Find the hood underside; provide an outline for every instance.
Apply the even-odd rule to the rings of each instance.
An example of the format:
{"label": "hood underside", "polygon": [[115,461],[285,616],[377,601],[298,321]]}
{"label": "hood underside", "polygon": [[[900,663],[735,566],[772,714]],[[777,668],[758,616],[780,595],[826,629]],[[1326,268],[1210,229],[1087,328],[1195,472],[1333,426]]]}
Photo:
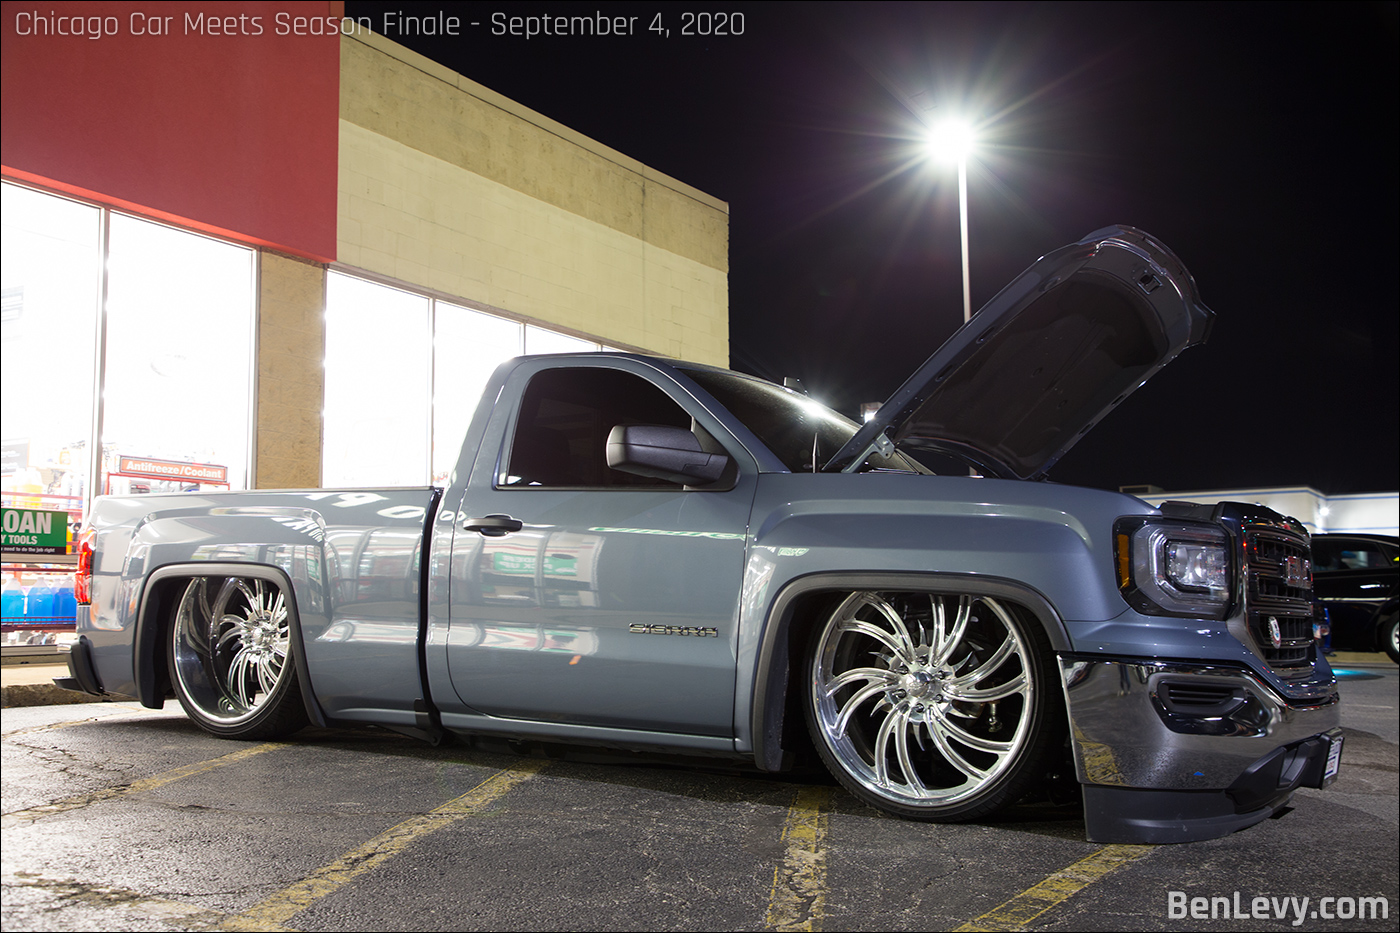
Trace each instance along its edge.
{"label": "hood underside", "polygon": [[1100,419],[1184,349],[1205,341],[1215,316],[1200,300],[1190,274],[1169,249],[1144,232],[1122,226],[1105,228],[1041,258],[990,301],[926,361],[823,468],[829,471],[856,470],[870,454],[895,446],[950,455],[975,466],[982,474],[1013,479],[1038,479]]}

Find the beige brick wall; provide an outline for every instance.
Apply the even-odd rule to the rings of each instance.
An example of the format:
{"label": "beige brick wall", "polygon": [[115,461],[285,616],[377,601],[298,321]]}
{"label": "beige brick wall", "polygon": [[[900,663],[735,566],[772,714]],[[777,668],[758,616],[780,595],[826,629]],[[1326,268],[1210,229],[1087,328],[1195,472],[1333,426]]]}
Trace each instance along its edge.
{"label": "beige brick wall", "polygon": [[324,391],[324,345],[325,269],[321,265],[265,251],[259,251],[258,380],[256,396],[256,488],[299,488],[320,486],[321,469],[321,415]]}
{"label": "beige brick wall", "polygon": [[338,259],[341,263],[613,342],[707,363],[728,365],[727,206],[373,34],[342,38]]}

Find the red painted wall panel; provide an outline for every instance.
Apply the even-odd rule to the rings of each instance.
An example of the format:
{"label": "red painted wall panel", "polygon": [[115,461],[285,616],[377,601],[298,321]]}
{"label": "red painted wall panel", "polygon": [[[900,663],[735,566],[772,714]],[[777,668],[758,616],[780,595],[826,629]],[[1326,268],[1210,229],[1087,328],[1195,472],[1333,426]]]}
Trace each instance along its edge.
{"label": "red painted wall panel", "polygon": [[343,2],[65,3],[3,2],[0,158],[6,175],[36,181],[145,213],[323,261],[335,259],[339,67],[339,35],[295,35],[297,16],[308,29],[343,15]]}

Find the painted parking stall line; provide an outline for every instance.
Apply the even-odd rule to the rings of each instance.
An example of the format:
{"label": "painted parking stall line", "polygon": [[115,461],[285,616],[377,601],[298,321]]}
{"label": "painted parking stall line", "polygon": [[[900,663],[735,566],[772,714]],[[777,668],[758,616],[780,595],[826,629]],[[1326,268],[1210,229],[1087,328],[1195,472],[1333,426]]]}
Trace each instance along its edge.
{"label": "painted parking stall line", "polygon": [[427,813],[412,817],[380,833],[317,871],[220,924],[219,930],[285,930],[287,921],[310,905],[401,853],[416,840],[467,818],[480,814],[519,784],[535,776],[547,767],[550,762],[527,760],[495,774],[464,794]]}
{"label": "painted parking stall line", "polygon": [[956,931],[995,933],[1023,929],[1033,920],[1097,881],[1154,850],[1154,845],[1108,845],[1059,871],[988,912],[958,927]]}
{"label": "painted parking stall line", "polygon": [[277,749],[288,747],[288,743],[274,742],[246,748],[226,755],[184,766],[126,784],[112,787],[5,814],[1,824],[5,827],[34,821],[50,815],[80,809],[100,802],[150,791],[182,779],[246,760]]}
{"label": "painted parking stall line", "polygon": [[824,917],[826,890],[826,859],[825,846],[828,822],[833,800],[833,789],[825,787],[802,787],[797,793],[787,815],[782,835],[785,846],[784,862],[776,867],[764,929],[778,931],[819,931]]}

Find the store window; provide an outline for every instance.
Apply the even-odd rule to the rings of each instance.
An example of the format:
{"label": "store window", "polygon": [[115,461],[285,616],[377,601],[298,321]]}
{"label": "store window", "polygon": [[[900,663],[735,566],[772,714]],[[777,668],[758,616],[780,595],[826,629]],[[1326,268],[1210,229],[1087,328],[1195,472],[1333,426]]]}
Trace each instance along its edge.
{"label": "store window", "polygon": [[94,495],[244,487],[249,484],[255,290],[253,250],[6,182],[0,189],[3,345],[0,349],[0,431],[3,435],[3,502],[6,531],[3,574],[5,650],[46,645],[74,620],[69,543]]}
{"label": "store window", "polygon": [[[434,484],[444,484],[456,464],[462,442],[489,376],[500,363],[522,353],[522,326],[517,322],[443,302],[437,302],[434,323],[434,437],[432,471]],[[587,349],[597,349],[591,343]]]}
{"label": "store window", "polygon": [[445,485],[455,466],[465,434],[489,376],[500,363],[523,353],[535,354],[598,351],[600,343],[531,325],[333,271],[327,285],[324,431],[322,477],[327,487]]}
{"label": "store window", "polygon": [[4,386],[0,396],[0,431],[3,435],[3,500],[5,506],[70,512],[73,521],[81,520],[90,469],[96,370],[94,365],[101,262],[100,247],[100,209],[7,184],[0,190],[3,237],[0,243],[0,290],[3,302],[3,321],[0,325],[0,371]]}
{"label": "store window", "polygon": [[110,230],[104,406],[104,492],[125,493],[248,487],[255,254],[250,250],[124,215],[112,214]]}
{"label": "store window", "polygon": [[353,486],[405,486],[426,484],[430,431],[429,299],[405,291],[340,274],[329,274],[327,284],[325,386],[322,483],[329,488]]}

